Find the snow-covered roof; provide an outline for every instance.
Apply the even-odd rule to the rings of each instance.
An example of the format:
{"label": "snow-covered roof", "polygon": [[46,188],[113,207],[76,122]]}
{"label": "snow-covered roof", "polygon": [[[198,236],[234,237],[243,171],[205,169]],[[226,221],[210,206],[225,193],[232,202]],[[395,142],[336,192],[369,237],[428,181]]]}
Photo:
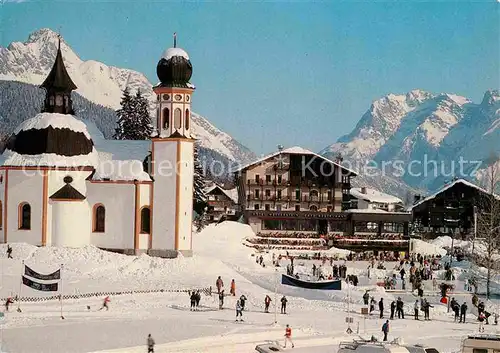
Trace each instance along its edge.
{"label": "snow-covered roof", "polygon": [[365,200],[369,202],[379,203],[392,204],[402,203],[402,200],[394,196],[381,192],[377,190],[368,188],[364,188],[365,194],[362,192],[363,188],[350,188],[350,194],[357,199],[361,199]]}
{"label": "snow-covered roof", "polygon": [[224,189],[220,186],[216,184],[213,184],[205,189],[205,193],[208,194],[214,190],[218,188],[220,190],[229,198],[236,203],[238,202],[238,193],[236,188],[231,189],[227,190],[228,189]]}
{"label": "snow-covered roof", "polygon": [[98,165],[99,155],[94,147],[91,154],[71,156],[63,156],[52,153],[46,153],[34,155],[23,155],[13,151],[6,149],[3,154],[4,161],[2,165],[11,166],[36,167],[46,166],[57,167],[77,167],[88,166],[95,167]]}
{"label": "snow-covered roof", "polygon": [[304,148],[298,146],[294,146],[286,149],[269,154],[255,161],[242,166],[238,166],[237,168],[233,169],[233,172],[237,172],[252,166],[263,162],[269,159],[277,156],[281,154],[286,154],[307,155],[314,156],[346,170],[352,174],[357,175],[358,173],[343,166],[325,157]]}
{"label": "snow-covered roof", "polygon": [[[425,202],[433,199],[439,194],[449,189],[455,185],[459,183],[463,184],[470,187],[474,188],[486,194],[490,193],[486,190],[464,179],[457,179],[447,185],[433,194],[421,200],[412,206],[411,205],[410,210],[416,207]],[[494,194],[495,198],[500,201],[500,196]]]}
{"label": "snow-covered roof", "polygon": [[65,128],[77,132],[82,132],[89,140],[91,137],[87,129],[86,124],[79,119],[71,115],[55,113],[38,113],[35,117],[28,119],[24,120],[21,124],[18,125],[13,134],[17,134],[21,131],[27,131],[31,129],[45,129],[49,127],[57,128],[61,129]]}
{"label": "snow-covered roof", "polygon": [[189,57],[186,51],[180,48],[168,48],[163,52],[162,57],[163,58],[167,60],[168,60],[175,56],[179,56],[184,58],[189,61]]}
{"label": "snow-covered roof", "polygon": [[91,180],[123,180],[130,181],[134,180],[143,181],[151,181],[150,176],[143,170],[143,166],[141,161],[136,160],[106,160],[100,162]]}
{"label": "snow-covered roof", "polygon": [[407,215],[410,213],[408,212],[401,212],[387,211],[380,209],[349,209],[344,211],[344,212],[353,213],[357,213],[376,214],[374,213],[381,214],[396,214],[400,215],[402,214]]}

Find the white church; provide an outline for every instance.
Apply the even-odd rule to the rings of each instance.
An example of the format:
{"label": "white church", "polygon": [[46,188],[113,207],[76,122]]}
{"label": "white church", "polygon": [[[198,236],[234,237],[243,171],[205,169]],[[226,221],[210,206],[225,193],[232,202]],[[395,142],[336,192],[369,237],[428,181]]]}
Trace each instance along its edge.
{"label": "white church", "polygon": [[7,142],[0,168],[0,223],[4,243],[23,242],[39,246],[56,246],[79,247],[91,244],[100,248],[131,254],[146,252],[152,256],[175,257],[180,253],[187,256],[192,255],[192,216],[194,139],[191,134],[191,99],[195,88],[189,81],[192,75],[192,66],[187,53],[176,46],[174,41],[174,47],[166,50],[157,64],[157,74],[161,82],[153,88],[157,96],[156,137],[146,141],[130,141],[104,140],[92,123],[75,117],[70,93],[77,88],[66,71],[59,45],[54,65],[42,85],[47,92],[41,113],[21,123]]}

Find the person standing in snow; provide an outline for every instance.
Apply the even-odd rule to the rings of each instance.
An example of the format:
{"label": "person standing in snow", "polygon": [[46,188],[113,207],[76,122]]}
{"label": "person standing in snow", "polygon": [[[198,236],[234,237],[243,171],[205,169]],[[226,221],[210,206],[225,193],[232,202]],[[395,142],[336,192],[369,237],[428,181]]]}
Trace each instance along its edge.
{"label": "person standing in snow", "polygon": [[201,295],[199,290],[197,290],[195,298],[196,304],[196,310],[198,309],[201,298]]}
{"label": "person standing in snow", "polygon": [[392,321],[394,318],[394,316],[396,308],[396,302],[394,300],[391,302],[390,311],[391,311],[390,318]]}
{"label": "person standing in snow", "polygon": [[383,318],[384,307],[383,298],[381,298],[378,304],[379,305],[380,317],[381,318]]}
{"label": "person standing in snow", "polygon": [[12,247],[9,245],[7,245],[7,257],[8,259],[12,259]]}
{"label": "person standing in snow", "polygon": [[265,312],[268,313],[269,313],[269,308],[271,301],[271,299],[269,295],[266,295],[264,302],[265,302]]}
{"label": "person standing in snow", "polygon": [[109,296],[106,296],[103,301],[103,305],[102,306],[99,310],[100,311],[105,308],[107,312],[109,309],[108,304],[110,301],[110,300]]}
{"label": "person standing in snow", "polygon": [[221,290],[222,289],[224,285],[223,282],[221,278],[221,276],[218,276],[217,280],[216,281],[217,293],[220,294]]}
{"label": "person standing in snow", "polygon": [[466,302],[465,302],[461,305],[460,310],[460,319],[459,323],[465,323],[466,318],[467,306]]}
{"label": "person standing in snow", "polygon": [[230,287],[230,293],[233,297],[234,296],[236,295],[235,290],[235,281],[236,280],[232,279]]}
{"label": "person standing in snow", "polygon": [[484,332],[484,327],[485,315],[482,311],[478,316],[479,326],[479,331],[480,333]]}
{"label": "person standing in snow", "polygon": [[401,298],[402,297],[398,297],[398,299],[396,303],[396,307],[399,320],[400,319],[404,319],[404,304]]}
{"label": "person standing in snow", "polygon": [[284,295],[281,299],[281,314],[286,314],[286,310],[287,300],[285,296]]}
{"label": "person standing in snow", "polygon": [[11,304],[15,303],[14,302],[13,298],[12,297],[8,297],[5,303],[5,309],[7,313],[9,310],[10,303]]}
{"label": "person standing in snow", "polygon": [[364,305],[368,306],[369,304],[369,294],[368,290],[364,293],[363,297]]}
{"label": "person standing in snow", "polygon": [[242,311],[243,309],[241,304],[241,300],[237,300],[236,305],[236,321],[238,321],[238,317],[240,317],[240,321],[243,321],[242,316]]}
{"label": "person standing in snow", "polygon": [[219,294],[219,309],[221,310],[223,309],[224,299],[224,290],[222,290]]}
{"label": "person standing in snow", "polygon": [[420,308],[419,306],[419,302],[418,298],[415,302],[414,307],[414,318],[415,320],[419,320],[419,312]]}
{"label": "person standing in snow", "polygon": [[376,302],[374,298],[372,296],[370,303],[370,310],[369,308],[370,315],[374,310]]}
{"label": "person standing in snow", "polygon": [[285,341],[284,348],[286,348],[287,342],[290,342],[292,346],[292,348],[294,348],[294,344],[291,338],[292,334],[292,332],[291,328],[287,323],[285,331]]}
{"label": "person standing in snow", "polygon": [[154,353],[154,350],[155,342],[151,335],[152,334],[148,334],[147,342],[148,352],[149,353]]}
{"label": "person standing in snow", "polygon": [[246,296],[242,295],[241,295],[239,299],[239,300],[241,304],[241,310],[244,310],[245,308],[245,304],[247,299]]}
{"label": "person standing in snow", "polygon": [[193,290],[190,294],[190,311],[194,311],[195,310],[196,300],[196,292]]}
{"label": "person standing in snow", "polygon": [[384,336],[383,341],[387,341],[388,340],[387,338],[389,331],[389,320],[385,320],[387,321],[383,324],[382,329],[383,334],[384,332]]}

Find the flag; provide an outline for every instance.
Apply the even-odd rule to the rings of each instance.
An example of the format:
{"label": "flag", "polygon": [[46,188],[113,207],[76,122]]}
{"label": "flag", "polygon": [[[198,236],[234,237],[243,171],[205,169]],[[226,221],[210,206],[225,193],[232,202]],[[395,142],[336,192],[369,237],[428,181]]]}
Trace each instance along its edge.
{"label": "flag", "polygon": [[313,282],[309,281],[304,281],[288,275],[282,274],[282,278],[281,282],[283,285],[287,285],[302,288],[310,289],[329,290],[341,290],[341,280],[333,280]]}
{"label": "flag", "polygon": [[60,278],[60,269],[50,274],[46,275],[40,274],[25,265],[25,272],[24,270],[25,275],[39,280],[59,280]]}
{"label": "flag", "polygon": [[33,289],[46,292],[54,292],[58,291],[58,283],[51,283],[45,284],[36,282],[29,279],[24,276],[22,276],[22,280],[23,284]]}

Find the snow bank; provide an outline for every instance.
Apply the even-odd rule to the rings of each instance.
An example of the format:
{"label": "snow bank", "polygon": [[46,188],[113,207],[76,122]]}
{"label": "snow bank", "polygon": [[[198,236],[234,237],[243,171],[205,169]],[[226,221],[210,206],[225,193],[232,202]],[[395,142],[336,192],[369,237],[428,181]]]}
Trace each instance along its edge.
{"label": "snow bank", "polygon": [[3,156],[4,160],[3,164],[9,166],[38,167],[44,166],[65,167],[80,167],[87,166],[96,167],[98,164],[99,155],[94,147],[91,153],[85,155],[67,156],[63,156],[52,153],[46,153],[34,155],[22,155],[7,149],[4,151]]}
{"label": "snow bank", "polygon": [[410,242],[410,249],[412,249],[411,253],[415,253],[423,255],[439,255],[443,256],[446,255],[447,251],[440,246],[430,243],[417,239],[411,239]]}
{"label": "snow bank", "polygon": [[143,169],[143,165],[140,161],[136,160],[106,160],[100,162],[93,177],[94,180],[103,180],[107,179],[112,180],[130,180],[147,181],[151,181],[150,177]]}

